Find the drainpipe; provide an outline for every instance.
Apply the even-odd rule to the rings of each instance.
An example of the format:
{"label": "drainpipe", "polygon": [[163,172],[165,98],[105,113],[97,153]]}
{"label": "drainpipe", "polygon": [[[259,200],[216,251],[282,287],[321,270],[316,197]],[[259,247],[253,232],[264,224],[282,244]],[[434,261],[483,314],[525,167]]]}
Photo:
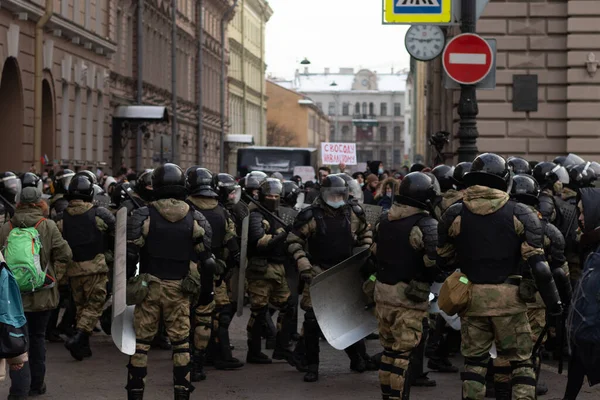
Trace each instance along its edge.
{"label": "drainpipe", "polygon": [[177,86],[176,88],[177,80],[176,46],[177,44],[177,25],[176,21],[177,9],[177,0],[172,0],[172,44],[171,51],[172,73],[172,114],[173,118],[172,123],[172,142],[171,144],[172,150],[171,162],[176,164],[177,150]]}
{"label": "drainpipe", "polygon": [[[220,135],[220,172],[225,172],[225,152],[224,148],[225,144],[225,95],[226,78],[225,57],[225,50],[226,46],[225,39],[225,32],[226,26],[239,0],[234,0],[232,6],[226,11],[221,20],[220,28],[221,30],[221,65],[220,88],[220,126],[221,130]],[[241,68],[244,68],[243,64]]]}
{"label": "drainpipe", "polygon": [[45,7],[45,12],[36,24],[35,39],[35,70],[34,93],[34,164],[37,172],[41,174],[42,140],[42,93],[43,71],[43,29],[49,20],[53,13],[53,0],[46,0]]}
{"label": "drainpipe", "polygon": [[[143,101],[143,37],[144,39],[143,24],[144,0],[138,0],[137,17],[137,87],[136,104],[141,105]],[[139,124],[136,131],[136,170],[139,174],[142,169],[142,131]]]}
{"label": "drainpipe", "polygon": [[[266,131],[264,128],[264,119],[265,115],[264,106],[265,76],[265,71],[263,70],[265,54],[264,44],[264,40],[266,20],[266,6],[260,5],[261,9],[260,42],[260,71],[261,75],[260,86],[260,107],[259,120],[260,122],[258,135],[259,134],[261,145],[266,145]],[[337,118],[336,123],[337,125]]]}
{"label": "drainpipe", "polygon": [[204,0],[198,0],[198,51],[197,62],[198,66],[197,79],[197,84],[198,102],[197,106],[198,114],[198,123],[197,146],[198,157],[197,158],[197,164],[202,166],[203,158],[203,92],[202,87],[203,65],[203,45],[204,37],[203,4]]}

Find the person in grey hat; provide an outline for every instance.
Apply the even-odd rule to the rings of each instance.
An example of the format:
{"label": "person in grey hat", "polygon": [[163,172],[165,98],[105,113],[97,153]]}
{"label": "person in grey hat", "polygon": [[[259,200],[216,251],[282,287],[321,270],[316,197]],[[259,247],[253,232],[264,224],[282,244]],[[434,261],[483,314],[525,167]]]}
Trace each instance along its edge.
{"label": "person in grey hat", "polygon": [[[29,341],[29,347],[28,360],[21,369],[9,371],[12,383],[8,398],[14,400],[24,399],[28,396],[40,395],[46,393],[46,385],[44,381],[46,368],[45,359],[46,350],[45,343],[45,332],[52,310],[58,306],[58,285],[52,285],[48,288],[44,288],[28,293],[22,293],[22,300],[28,327]],[[40,251],[41,265],[48,266],[47,277],[55,282],[60,280],[65,269],[59,269],[60,264],[64,266],[71,261],[72,255],[71,249],[62,236],[55,222],[47,218],[49,214],[48,204],[42,199],[42,191],[37,187],[26,187],[21,192],[14,214],[9,223],[4,224],[0,229],[0,244],[6,244],[10,231],[15,227],[35,227],[39,233],[42,246]]]}

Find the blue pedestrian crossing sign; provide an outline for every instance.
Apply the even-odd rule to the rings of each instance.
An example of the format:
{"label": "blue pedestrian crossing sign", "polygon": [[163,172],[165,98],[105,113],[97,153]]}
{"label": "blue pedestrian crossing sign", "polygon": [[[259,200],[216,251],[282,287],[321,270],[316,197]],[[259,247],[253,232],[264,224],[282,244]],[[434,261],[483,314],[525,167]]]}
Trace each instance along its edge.
{"label": "blue pedestrian crossing sign", "polygon": [[383,0],[384,13],[384,23],[397,24],[447,24],[451,22],[452,18],[451,5],[453,0]]}

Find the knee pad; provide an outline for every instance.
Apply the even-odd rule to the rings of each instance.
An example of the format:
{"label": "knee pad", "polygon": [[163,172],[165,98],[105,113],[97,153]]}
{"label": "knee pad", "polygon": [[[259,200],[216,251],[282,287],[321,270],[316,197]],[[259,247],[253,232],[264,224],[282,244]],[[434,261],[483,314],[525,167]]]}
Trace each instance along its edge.
{"label": "knee pad", "polygon": [[127,364],[128,372],[128,377],[126,390],[144,389],[145,385],[145,378],[147,374],[147,367],[135,367],[131,364]]}

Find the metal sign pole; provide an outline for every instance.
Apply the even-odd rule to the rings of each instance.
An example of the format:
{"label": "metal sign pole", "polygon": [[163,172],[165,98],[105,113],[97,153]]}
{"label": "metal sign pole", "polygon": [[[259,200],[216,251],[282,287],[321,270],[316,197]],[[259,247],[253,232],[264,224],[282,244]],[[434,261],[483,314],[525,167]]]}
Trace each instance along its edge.
{"label": "metal sign pole", "polygon": [[[476,142],[478,137],[477,123],[476,118],[478,114],[478,108],[476,94],[476,85],[461,85],[461,90],[458,108],[458,113],[460,117],[458,133],[459,143],[459,147],[457,150],[459,162],[471,162],[477,155],[478,151]],[[461,5],[461,33],[475,33],[476,27],[476,12],[477,0],[462,0]]]}

